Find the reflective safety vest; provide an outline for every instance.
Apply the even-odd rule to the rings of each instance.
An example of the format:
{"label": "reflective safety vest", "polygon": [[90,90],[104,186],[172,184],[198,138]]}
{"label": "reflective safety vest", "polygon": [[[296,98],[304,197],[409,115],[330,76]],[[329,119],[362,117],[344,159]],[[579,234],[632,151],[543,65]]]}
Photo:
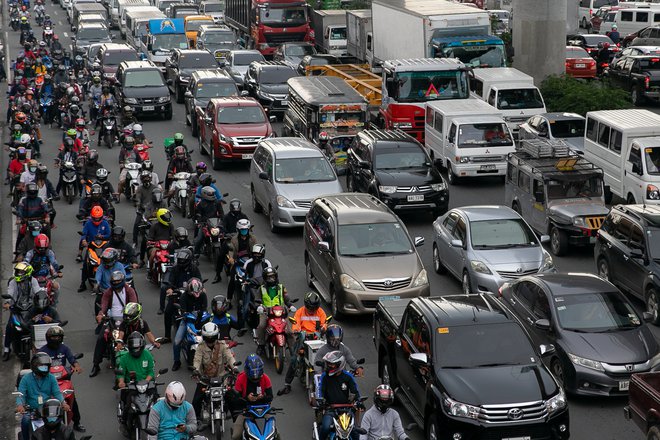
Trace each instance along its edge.
{"label": "reflective safety vest", "polygon": [[273,298],[269,295],[268,290],[263,284],[261,287],[261,292],[263,307],[270,308],[277,305],[284,306],[283,289],[283,285],[278,283],[277,288],[277,294]]}

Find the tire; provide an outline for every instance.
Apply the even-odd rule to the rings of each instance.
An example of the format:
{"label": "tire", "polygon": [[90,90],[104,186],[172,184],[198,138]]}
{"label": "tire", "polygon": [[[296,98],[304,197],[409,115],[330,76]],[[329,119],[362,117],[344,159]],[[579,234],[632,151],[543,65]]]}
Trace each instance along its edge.
{"label": "tire", "polygon": [[310,289],[314,287],[313,280],[313,274],[311,266],[311,263],[308,256],[306,254],[305,259],[305,277],[307,285]]}
{"label": "tire", "polygon": [[112,142],[111,135],[110,133],[106,133],[103,138],[104,142],[109,149],[113,148],[112,147]]}
{"label": "tire", "polygon": [[609,186],[605,186],[604,194],[605,202],[608,205],[612,203],[613,194]]}
{"label": "tire", "polygon": [[353,178],[351,173],[349,172],[347,172],[346,179],[346,186],[347,192],[355,192],[355,187]]}
{"label": "tire", "polygon": [[651,426],[647,433],[646,439],[649,440],[660,440],[660,429],[656,426]]}
{"label": "tire", "polygon": [[203,148],[202,139],[201,135],[198,132],[198,147],[200,155],[208,155],[207,151]]}
{"label": "tire", "polygon": [[274,359],[276,371],[279,374],[281,374],[283,370],[285,362],[285,347],[283,346],[278,346],[276,349],[275,357]]}
{"label": "tire", "polygon": [[628,194],[627,198],[626,199],[626,204],[635,204],[636,202],[634,196],[632,194]]}
{"label": "tire", "polygon": [[553,375],[559,383],[560,386],[564,386],[565,382],[565,376],[564,369],[560,360],[556,358],[554,358],[551,363],[551,371]]}
{"label": "tire", "polygon": [[425,431],[427,440],[438,440],[438,435],[439,428],[436,420],[435,419],[434,412],[432,412],[430,417],[426,424]]}
{"label": "tire", "polygon": [[198,137],[199,135],[199,130],[196,118],[192,118],[191,116],[191,123],[190,123],[192,135],[194,137]]}
{"label": "tire", "polygon": [[188,112],[186,107],[184,106],[185,111],[186,109],[187,117],[185,118],[185,122],[187,126],[191,126],[192,118],[192,117],[189,112]]}
{"label": "tire", "polygon": [[434,242],[432,250],[433,266],[436,273],[441,274],[445,274],[447,271],[446,267],[443,264],[440,259],[439,252],[437,245]]}
{"label": "tire", "polygon": [[210,152],[212,167],[215,170],[220,170],[222,167],[222,163],[215,155],[215,147],[211,145],[209,148]]}
{"label": "tire", "polygon": [[173,110],[171,106],[166,110],[166,111],[164,115],[164,120],[171,120],[173,116]]}
{"label": "tire", "polygon": [[215,434],[215,439],[217,440],[221,440],[223,436],[222,425],[222,420],[214,420],[213,423]]}
{"label": "tire", "polygon": [[274,217],[273,218],[274,212],[272,206],[269,206],[268,213],[267,212],[269,223],[269,228],[272,233],[278,233],[280,228],[276,225]]}
{"label": "tire", "polygon": [[565,231],[563,231],[557,227],[553,227],[550,234],[550,244],[551,250],[554,255],[559,256],[565,255],[568,249],[568,237]]}
{"label": "tire", "polygon": [[471,282],[469,274],[466,269],[465,271],[464,269],[461,279],[461,286],[463,294],[468,295],[473,292],[472,291]]}
{"label": "tire", "polygon": [[256,198],[256,195],[252,186],[251,188],[251,196],[252,208],[253,212],[258,213],[259,213],[263,212],[263,208],[259,203]]}
{"label": "tire", "polygon": [[518,203],[514,202],[512,205],[512,209],[517,213],[522,216],[520,207]]}
{"label": "tire", "polygon": [[604,258],[602,257],[598,259],[597,264],[597,272],[599,277],[605,280],[610,281],[611,279],[610,270],[608,261]]}
{"label": "tire", "polygon": [[183,92],[182,88],[180,84],[175,84],[175,99],[176,103],[180,104],[183,103]]}
{"label": "tire", "polygon": [[447,171],[448,183],[455,186],[459,184],[459,178],[453,171],[452,167],[448,163],[447,167]]}
{"label": "tire", "polygon": [[340,306],[339,301],[333,287],[331,285],[330,294],[330,299],[332,315],[334,319],[338,321],[342,321],[344,319],[345,315],[340,311],[339,306]]}
{"label": "tire", "polygon": [[642,105],[645,101],[645,100],[642,94],[641,95],[637,86],[634,86],[631,90],[631,100],[634,106],[638,106]]}
{"label": "tire", "polygon": [[646,310],[652,314],[652,318],[651,322],[656,325],[660,325],[660,297],[657,292],[653,287],[647,290],[645,296]]}

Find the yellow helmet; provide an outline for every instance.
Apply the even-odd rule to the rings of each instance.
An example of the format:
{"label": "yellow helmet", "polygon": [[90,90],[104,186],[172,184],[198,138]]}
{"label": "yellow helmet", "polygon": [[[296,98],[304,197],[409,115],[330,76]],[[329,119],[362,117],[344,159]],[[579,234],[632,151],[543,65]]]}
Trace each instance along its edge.
{"label": "yellow helmet", "polygon": [[165,208],[161,208],[157,210],[156,216],[159,222],[165,226],[170,226],[172,218],[172,216],[169,210]]}
{"label": "yellow helmet", "polygon": [[23,262],[18,262],[14,267],[14,278],[16,282],[21,282],[27,279],[32,275],[33,271],[32,266],[27,263]]}

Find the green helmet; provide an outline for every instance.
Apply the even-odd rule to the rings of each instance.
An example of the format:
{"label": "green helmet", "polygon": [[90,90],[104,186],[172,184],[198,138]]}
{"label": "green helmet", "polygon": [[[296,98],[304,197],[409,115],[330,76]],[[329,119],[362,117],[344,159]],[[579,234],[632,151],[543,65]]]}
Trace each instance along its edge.
{"label": "green helmet", "polygon": [[15,265],[14,270],[14,278],[16,282],[21,282],[25,280],[30,278],[33,272],[33,267],[25,262],[20,262]]}
{"label": "green helmet", "polygon": [[130,323],[134,322],[140,318],[142,311],[142,306],[138,303],[131,302],[125,305],[123,312],[123,316],[124,320]]}
{"label": "green helmet", "polygon": [[184,137],[182,133],[175,133],[173,138],[175,146],[181,146],[183,143]]}
{"label": "green helmet", "polygon": [[69,136],[76,136],[76,130],[72,128],[71,128],[67,130],[66,134]]}

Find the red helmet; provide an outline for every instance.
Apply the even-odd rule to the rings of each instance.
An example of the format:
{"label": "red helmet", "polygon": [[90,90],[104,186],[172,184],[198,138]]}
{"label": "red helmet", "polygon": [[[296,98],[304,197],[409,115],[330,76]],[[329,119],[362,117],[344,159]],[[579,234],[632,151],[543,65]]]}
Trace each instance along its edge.
{"label": "red helmet", "polygon": [[326,141],[326,143],[329,139],[329,136],[327,132],[324,131],[319,134],[319,140],[322,141]]}
{"label": "red helmet", "polygon": [[92,208],[91,213],[91,219],[93,224],[97,226],[100,224],[103,218],[104,213],[102,208],[101,207],[97,205]]}
{"label": "red helmet", "polygon": [[43,234],[40,234],[35,237],[34,242],[34,247],[36,251],[41,252],[45,252],[49,247],[49,239],[47,235]]}
{"label": "red helmet", "polygon": [[75,122],[76,128],[79,130],[81,130],[85,128],[85,120],[82,118],[77,118]]}
{"label": "red helmet", "polygon": [[604,42],[602,47],[606,49],[609,48],[610,44],[611,43],[605,42]]}

